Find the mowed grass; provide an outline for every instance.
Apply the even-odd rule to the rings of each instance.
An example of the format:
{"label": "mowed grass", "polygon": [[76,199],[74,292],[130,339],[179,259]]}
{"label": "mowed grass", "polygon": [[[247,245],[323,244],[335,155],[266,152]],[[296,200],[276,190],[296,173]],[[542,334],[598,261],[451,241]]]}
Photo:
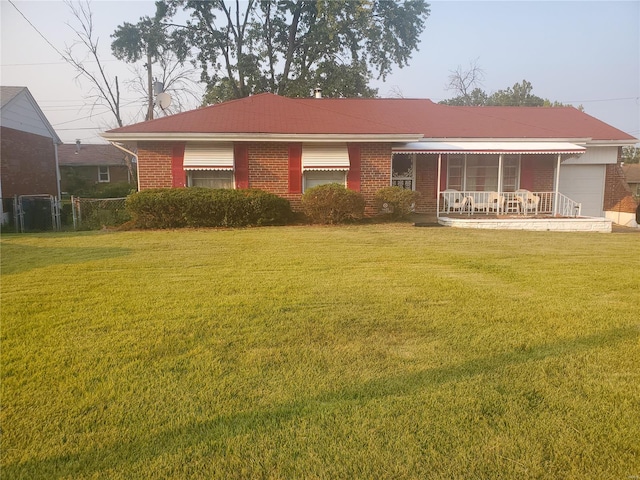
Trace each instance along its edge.
{"label": "mowed grass", "polygon": [[640,235],[472,231],[393,224],[340,227],[300,227],[2,236],[2,252],[2,479],[161,478],[274,478],[335,479],[339,478],[628,479],[640,477]]}

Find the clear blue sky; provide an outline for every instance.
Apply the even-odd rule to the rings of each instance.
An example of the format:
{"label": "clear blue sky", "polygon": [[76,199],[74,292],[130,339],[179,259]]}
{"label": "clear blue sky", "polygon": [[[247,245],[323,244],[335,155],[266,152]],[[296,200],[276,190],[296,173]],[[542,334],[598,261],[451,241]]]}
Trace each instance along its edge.
{"label": "clear blue sky", "polygon": [[[509,87],[525,79],[533,84],[535,95],[575,105],[583,105],[586,112],[636,137],[640,137],[640,1],[602,2],[569,1],[565,2],[536,1],[482,2],[439,1],[431,3],[431,13],[421,40],[420,50],[414,54],[409,66],[396,71],[384,81],[374,81],[380,96],[391,96],[401,92],[404,97],[427,98],[438,101],[455,95],[445,89],[450,72],[475,60],[485,73],[483,87],[488,93]],[[102,141],[96,132],[113,127],[112,117],[99,105],[91,112],[90,85],[84,80],[76,81],[74,72],[7,0],[0,0],[1,32],[0,81],[3,85],[27,86],[64,142],[74,142],[77,137],[86,143]],[[122,82],[133,76],[129,68],[110,56],[110,35],[123,21],[136,22],[142,15],[151,15],[154,10],[153,1],[113,1],[93,1],[95,27],[109,72],[118,75]],[[72,21],[68,8],[62,1],[13,1],[36,28],[60,51],[74,42],[73,31],[65,24]],[[128,121],[139,120],[145,105],[136,94],[124,91],[123,103],[129,105],[125,114]]]}

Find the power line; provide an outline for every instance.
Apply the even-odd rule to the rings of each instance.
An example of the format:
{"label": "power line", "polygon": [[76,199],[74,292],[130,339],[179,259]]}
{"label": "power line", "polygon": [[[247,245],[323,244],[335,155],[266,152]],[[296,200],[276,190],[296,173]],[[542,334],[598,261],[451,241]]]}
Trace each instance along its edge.
{"label": "power line", "polygon": [[64,55],[45,37],[17,7],[12,0],[8,0],[9,2],[16,10],[39,35],[44,39],[46,43],[50,46],[64,59]]}

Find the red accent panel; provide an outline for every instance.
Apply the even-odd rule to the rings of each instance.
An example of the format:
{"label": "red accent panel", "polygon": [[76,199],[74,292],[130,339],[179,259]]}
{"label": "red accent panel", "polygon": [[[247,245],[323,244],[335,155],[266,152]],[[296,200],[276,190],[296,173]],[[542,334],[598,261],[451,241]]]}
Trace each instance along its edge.
{"label": "red accent panel", "polygon": [[172,160],[171,164],[172,172],[172,187],[185,187],[186,183],[186,175],[183,166],[184,153],[185,149],[185,143],[174,145],[172,153]]}
{"label": "red accent panel", "polygon": [[361,157],[360,146],[357,144],[348,144],[348,151],[350,166],[347,176],[347,188],[360,193],[361,185]]}
{"label": "red accent panel", "polygon": [[533,157],[529,156],[522,156],[521,159],[520,189],[534,190],[533,186],[534,182],[534,166]]}
{"label": "red accent panel", "polygon": [[448,173],[447,166],[447,156],[446,154],[442,154],[441,161],[441,168],[440,187],[440,191],[444,191],[447,187],[447,177]]}
{"label": "red accent panel", "polygon": [[289,193],[302,193],[302,168],[301,164],[302,148],[302,144],[298,143],[289,144],[288,159],[288,179]]}
{"label": "red accent panel", "polygon": [[245,144],[237,143],[234,146],[234,168],[236,188],[239,189],[249,189],[249,172],[248,149]]}

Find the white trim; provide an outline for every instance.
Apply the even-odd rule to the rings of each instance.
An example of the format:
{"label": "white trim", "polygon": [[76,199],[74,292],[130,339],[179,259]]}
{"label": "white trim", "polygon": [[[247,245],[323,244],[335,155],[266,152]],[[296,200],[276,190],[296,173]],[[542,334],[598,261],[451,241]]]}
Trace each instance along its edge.
{"label": "white trim", "polygon": [[448,141],[446,142],[417,142],[394,146],[392,149],[393,153],[460,153],[493,154],[505,153],[518,154],[539,154],[543,153],[564,154],[580,154],[585,152],[586,148],[572,143],[564,142],[498,142],[494,141],[488,142],[460,142]]}
{"label": "white trim", "polygon": [[301,159],[303,172],[309,170],[336,171],[348,171],[350,167],[349,155],[346,143],[326,143],[322,144],[312,143],[306,143],[302,145],[302,154]]}
{"label": "white trim", "polygon": [[210,169],[233,170],[234,166],[234,152],[233,143],[229,142],[220,143],[190,142],[185,145],[183,166],[185,170],[194,169]]}
{"label": "white trim", "polygon": [[207,170],[216,171],[232,171],[235,169],[232,167],[223,167],[207,166],[203,166],[197,167],[189,166],[184,168],[185,171],[203,171]]}

